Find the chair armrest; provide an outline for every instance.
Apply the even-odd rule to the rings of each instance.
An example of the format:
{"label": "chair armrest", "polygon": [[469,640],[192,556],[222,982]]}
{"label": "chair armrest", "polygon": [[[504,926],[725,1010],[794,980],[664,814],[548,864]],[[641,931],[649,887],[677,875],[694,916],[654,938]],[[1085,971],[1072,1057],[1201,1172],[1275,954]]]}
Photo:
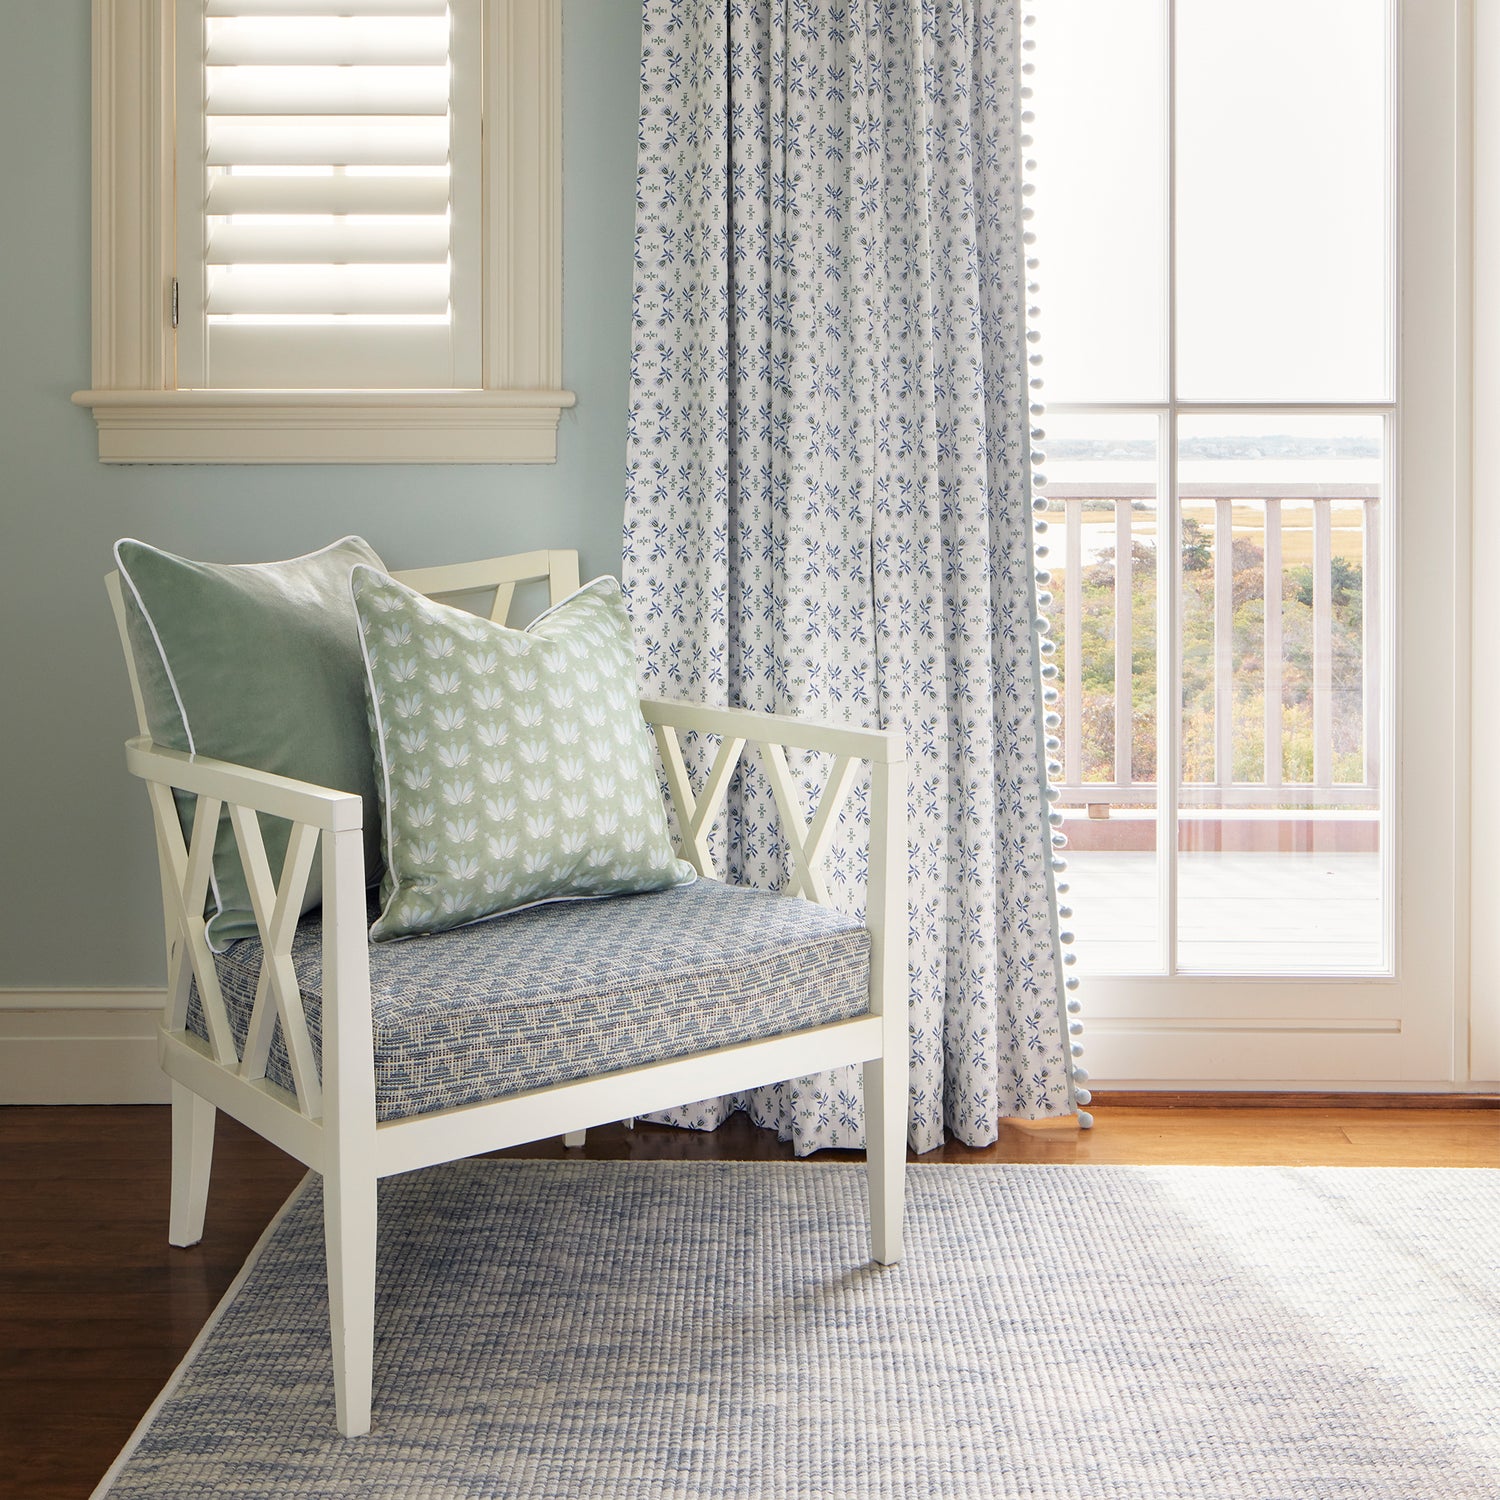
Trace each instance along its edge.
{"label": "chair armrest", "polygon": [[641,710],[648,723],[681,730],[704,732],[757,743],[832,754],[878,764],[896,765],[906,760],[905,742],[899,732],[848,728],[782,714],[720,707],[680,700],[642,698]]}
{"label": "chair armrest", "polygon": [[[144,736],[126,741],[127,770],[147,783],[156,830],[167,916],[169,975],[164,1034],[180,1036],[186,1028],[190,985],[196,979],[213,1062],[242,1081],[264,1083],[273,1029],[279,1016],[295,1083],[295,1112],[354,1140],[374,1136],[374,1091],[362,836],[363,806],[361,796],[229,762],[160,747]],[[218,836],[221,806],[228,814],[262,945],[261,976],[242,1048],[234,1035],[201,915]],[[291,954],[308,880],[320,842],[322,890],[323,1036],[321,1078]],[[281,870],[271,870],[258,816],[262,812],[293,824]],[[184,836],[173,795],[180,790],[200,798],[190,844]],[[298,1153],[322,1170],[318,1154]]]}
{"label": "chair armrest", "polygon": [[[641,711],[654,733],[678,819],[682,853],[702,876],[714,870],[708,835],[747,744],[753,744],[769,779],[794,867],[786,891],[829,907],[834,904],[819,868],[830,846],[839,811],[853,787],[860,762],[870,762],[868,860],[865,922],[871,936],[870,1013],[884,1018],[882,1054],[895,1077],[906,1078],[908,1009],[907,764],[904,736],[898,732],[847,728],[783,715],[672,700],[641,699]],[[833,769],[806,824],[785,753],[789,748],[833,755]],[[722,740],[700,791],[692,788],[678,735],[685,730],[717,735]]]}
{"label": "chair armrest", "polygon": [[[871,763],[869,844],[870,898],[867,919],[881,952],[904,952],[904,919],[898,948],[881,937],[906,907],[906,821],[907,766],[904,739],[899,732],[847,728],[776,714],[660,699],[642,699],[641,712],[653,729],[677,817],[682,853],[703,876],[713,872],[709,833],[746,746],[753,745],[769,780],[794,868],[786,891],[828,906],[834,904],[819,868],[829,848],[840,810],[854,785],[860,762]],[[824,753],[835,757],[832,769],[806,824],[785,751],[789,749]],[[722,740],[701,789],[693,789],[678,735],[683,731],[715,734]],[[895,982],[888,973],[875,992],[874,1010],[880,1010],[880,990],[891,991]]]}
{"label": "chair armrest", "polygon": [[134,737],[126,742],[126,764],[131,774],[149,782],[213,798],[328,831],[341,831],[361,828],[363,819],[363,801],[358,794],[341,791],[209,757],[190,754],[158,746],[146,737]]}

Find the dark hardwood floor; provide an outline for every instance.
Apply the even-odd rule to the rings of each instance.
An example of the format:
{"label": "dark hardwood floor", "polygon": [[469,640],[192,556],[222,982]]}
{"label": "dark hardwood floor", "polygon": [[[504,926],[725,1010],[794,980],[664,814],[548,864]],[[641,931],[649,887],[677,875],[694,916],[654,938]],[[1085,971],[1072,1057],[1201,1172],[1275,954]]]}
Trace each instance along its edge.
{"label": "dark hardwood floor", "polygon": [[[170,1118],[165,1107],[0,1107],[0,1496],[29,1500],[76,1500],[89,1494],[216,1305],[260,1233],[303,1174],[300,1166],[221,1115],[205,1237],[189,1250],[173,1250],[165,1243]],[[1005,1126],[996,1145],[978,1150],[950,1144],[922,1161],[1500,1166],[1500,1111],[1480,1106],[1419,1108],[1343,1099],[1317,1107],[1253,1107],[1196,1099],[1112,1104],[1106,1094],[1095,1103],[1096,1128]],[[760,1159],[789,1157],[789,1150],[739,1117],[711,1136],[646,1125],[629,1132],[619,1125],[592,1132],[582,1154],[595,1158]],[[504,1154],[562,1156],[560,1140]]]}

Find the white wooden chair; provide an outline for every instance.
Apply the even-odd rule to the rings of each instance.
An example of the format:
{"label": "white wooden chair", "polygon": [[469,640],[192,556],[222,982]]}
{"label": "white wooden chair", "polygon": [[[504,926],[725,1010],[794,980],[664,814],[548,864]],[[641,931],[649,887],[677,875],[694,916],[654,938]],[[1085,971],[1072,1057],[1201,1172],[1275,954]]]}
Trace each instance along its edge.
{"label": "white wooden chair", "polygon": [[[222,1109],[322,1175],[337,1424],[350,1437],[368,1431],[371,1411],[376,1253],[376,1183],[383,1176],[555,1135],[581,1145],[587,1127],[853,1063],[863,1064],[872,1257],[887,1265],[901,1256],[908,1077],[904,747],[896,734],[829,727],[780,716],[647,699],[641,712],[654,731],[675,805],[683,857],[710,876],[709,834],[739,760],[753,746],[773,787],[794,864],[790,893],[829,905],[821,867],[837,817],[863,761],[871,765],[868,907],[868,1011],[781,1035],[769,1032],[729,1045],[454,1107],[382,1119],[378,1113],[360,797],[153,745],[126,630],[119,577],[106,580],[121,630],[142,736],[127,741],[127,767],[146,783],[154,815],[166,915],[169,990],[158,1036],[162,1066],[172,1080],[173,1154],[169,1239],[180,1247],[198,1242],[204,1225],[216,1109]],[[227,806],[251,889],[263,956],[248,1025],[232,1026],[205,931],[204,899],[221,807]],[[555,603],[578,587],[578,563],[571,551],[538,552],[394,575],[429,596],[493,593],[490,618],[504,622],[517,584],[545,580]],[[320,843],[322,886],[320,1014],[310,1017],[292,955],[303,892]],[[823,752],[835,758],[822,798],[805,823],[786,757],[787,749]],[[678,737],[692,730],[719,739],[704,786],[692,788]],[[295,825],[279,878],[269,870],[256,812],[283,818]],[[267,1076],[278,1021],[294,1087]],[[409,950],[423,944],[426,963],[456,950],[451,933],[394,946]],[[197,798],[192,841],[185,841],[173,792]]]}

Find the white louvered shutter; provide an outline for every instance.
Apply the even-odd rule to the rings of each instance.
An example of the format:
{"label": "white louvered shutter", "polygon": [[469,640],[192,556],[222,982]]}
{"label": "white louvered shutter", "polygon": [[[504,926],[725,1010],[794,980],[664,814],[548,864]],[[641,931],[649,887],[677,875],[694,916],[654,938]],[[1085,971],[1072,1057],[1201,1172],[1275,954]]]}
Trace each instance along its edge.
{"label": "white louvered shutter", "polygon": [[482,380],[480,284],[481,162],[479,0],[178,0],[178,376],[179,387],[304,389],[478,387]]}

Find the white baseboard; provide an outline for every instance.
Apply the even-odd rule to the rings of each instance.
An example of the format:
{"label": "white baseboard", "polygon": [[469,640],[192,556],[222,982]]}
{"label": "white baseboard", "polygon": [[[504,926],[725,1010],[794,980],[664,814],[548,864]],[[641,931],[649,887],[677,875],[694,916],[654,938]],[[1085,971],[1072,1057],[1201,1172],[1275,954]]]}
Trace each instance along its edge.
{"label": "white baseboard", "polygon": [[[0,1104],[129,1104],[170,1102],[170,1087],[158,1064],[156,1027],[165,996],[162,990],[125,989],[0,991]],[[1394,1092],[1408,1094],[1484,1093],[1497,1091],[1496,1082],[1377,1081],[1335,1077],[1220,1079],[1164,1076],[1160,1067],[1133,1077],[1125,1068],[1113,1074],[1093,1065],[1091,1087],[1098,1090],[1161,1091]]]}
{"label": "white baseboard", "polygon": [[158,1064],[156,1029],[165,994],[159,990],[120,989],[74,990],[0,990],[0,1104],[119,1104],[164,1103],[170,1099],[169,1085]]}

